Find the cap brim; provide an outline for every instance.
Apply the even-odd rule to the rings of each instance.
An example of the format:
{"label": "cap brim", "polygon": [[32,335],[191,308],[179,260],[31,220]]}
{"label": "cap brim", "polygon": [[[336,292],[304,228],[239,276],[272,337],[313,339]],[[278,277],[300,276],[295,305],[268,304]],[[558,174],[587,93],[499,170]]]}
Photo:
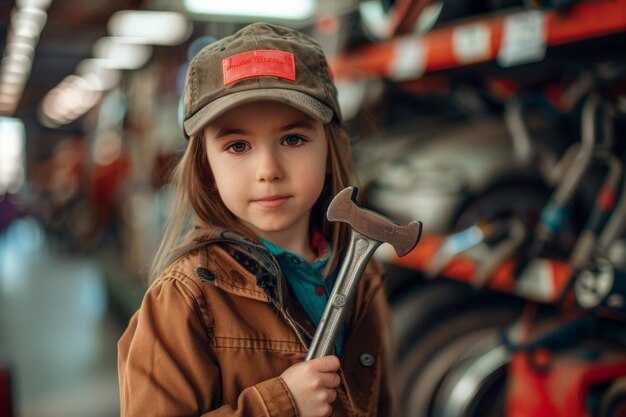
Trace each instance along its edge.
{"label": "cap brim", "polygon": [[332,120],[333,114],[333,110],[318,100],[304,93],[292,90],[271,88],[273,89],[258,89],[238,92],[226,95],[213,101],[201,109],[183,123],[184,129],[187,136],[192,136],[196,134],[208,123],[233,108],[245,103],[266,100],[282,102],[292,106],[314,118],[324,123],[328,123]]}

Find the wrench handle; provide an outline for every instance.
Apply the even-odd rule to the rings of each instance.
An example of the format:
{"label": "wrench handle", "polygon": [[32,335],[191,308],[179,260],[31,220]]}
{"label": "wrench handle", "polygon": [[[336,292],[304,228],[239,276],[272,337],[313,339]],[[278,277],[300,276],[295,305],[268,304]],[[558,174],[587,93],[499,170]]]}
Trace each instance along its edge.
{"label": "wrench handle", "polygon": [[362,274],[374,252],[382,242],[370,239],[352,228],[348,249],[343,261],[332,291],[317,329],[310,346],[305,361],[329,355],[332,353],[342,324],[348,309],[352,308],[353,302]]}

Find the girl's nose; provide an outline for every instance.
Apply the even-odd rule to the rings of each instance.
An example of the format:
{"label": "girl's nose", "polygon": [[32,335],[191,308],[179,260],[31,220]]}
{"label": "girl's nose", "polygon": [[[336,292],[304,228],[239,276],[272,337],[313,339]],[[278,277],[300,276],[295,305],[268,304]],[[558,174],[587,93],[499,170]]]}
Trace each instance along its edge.
{"label": "girl's nose", "polygon": [[261,153],[257,173],[257,177],[258,181],[265,182],[273,182],[281,180],[284,176],[284,172],[278,159],[271,150]]}

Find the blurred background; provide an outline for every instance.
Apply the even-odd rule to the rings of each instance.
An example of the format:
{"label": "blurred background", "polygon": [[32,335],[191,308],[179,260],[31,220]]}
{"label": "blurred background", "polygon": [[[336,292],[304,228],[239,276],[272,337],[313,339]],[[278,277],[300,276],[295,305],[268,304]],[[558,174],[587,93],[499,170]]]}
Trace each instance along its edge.
{"label": "blurred background", "polygon": [[405,258],[397,258],[383,245],[376,254],[388,272],[387,292],[394,315],[402,406],[407,416],[626,416],[626,198],[624,176],[626,117],[626,0],[274,0],[270,1],[132,0],[0,0],[0,417],[75,416],[119,416],[115,344],[145,292],[148,266],[157,247],[169,203],[168,174],[185,146],[181,125],[181,90],[187,63],[199,49],[257,20],[298,28],[319,40],[330,59],[367,206],[399,222],[422,220],[425,230],[419,246]]}

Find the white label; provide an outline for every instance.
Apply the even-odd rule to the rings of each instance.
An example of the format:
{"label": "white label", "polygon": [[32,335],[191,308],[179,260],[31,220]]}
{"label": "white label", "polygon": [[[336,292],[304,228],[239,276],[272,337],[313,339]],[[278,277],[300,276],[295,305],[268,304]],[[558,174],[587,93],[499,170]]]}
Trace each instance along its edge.
{"label": "white label", "polygon": [[533,259],[524,270],[521,277],[516,280],[515,290],[515,294],[535,300],[545,302],[550,301],[555,290],[553,283],[553,273],[551,263],[544,259]]}
{"label": "white label", "polygon": [[400,39],[394,42],[394,52],[392,60],[389,67],[388,75],[391,80],[398,81],[405,81],[415,79],[420,77],[424,74],[426,66],[426,49],[423,41],[419,37],[413,36]]}
{"label": "white label", "polygon": [[532,62],[541,61],[545,57],[546,49],[546,32],[545,15],[540,11],[531,11],[527,12],[514,14],[505,18],[504,23],[502,43],[498,55],[498,62],[501,66],[506,67]]}
{"label": "white label", "polygon": [[489,26],[485,24],[473,24],[456,27],[453,31],[452,36],[452,44],[454,53],[457,59],[460,63],[465,64],[488,60],[491,55],[491,32]]}

